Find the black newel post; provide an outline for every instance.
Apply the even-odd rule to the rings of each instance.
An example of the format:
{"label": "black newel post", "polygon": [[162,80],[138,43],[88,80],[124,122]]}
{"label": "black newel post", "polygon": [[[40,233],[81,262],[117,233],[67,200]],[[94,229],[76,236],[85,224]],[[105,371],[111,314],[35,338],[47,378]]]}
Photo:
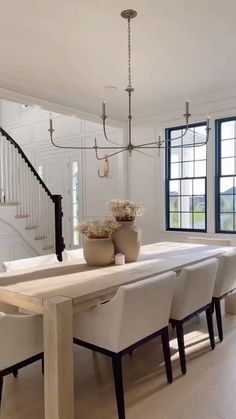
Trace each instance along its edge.
{"label": "black newel post", "polygon": [[65,247],[63,235],[62,230],[62,220],[63,214],[62,209],[62,205],[61,200],[62,202],[62,196],[60,195],[54,195],[52,196],[55,206],[55,235],[56,253],[59,261],[62,261],[62,253]]}

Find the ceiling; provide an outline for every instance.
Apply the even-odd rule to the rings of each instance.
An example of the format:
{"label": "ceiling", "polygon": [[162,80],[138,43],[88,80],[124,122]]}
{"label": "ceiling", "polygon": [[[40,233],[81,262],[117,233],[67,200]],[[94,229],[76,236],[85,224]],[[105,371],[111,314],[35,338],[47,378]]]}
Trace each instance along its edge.
{"label": "ceiling", "polygon": [[127,95],[124,91],[127,85],[127,33],[126,22],[119,16],[122,9],[133,8],[138,12],[137,18],[132,21],[133,62],[133,84],[135,88],[133,104],[133,115],[138,118],[155,114],[172,108],[178,103],[184,102],[188,96],[193,102],[204,100],[202,98],[220,95],[224,92],[232,92],[236,87],[236,31],[235,26],[236,4],[235,0],[118,0],[42,0],[35,2],[31,0],[10,0],[1,3],[0,48],[0,86],[9,89],[97,114],[101,113],[101,101],[104,94],[104,85],[114,85],[118,89],[111,97],[107,97],[109,115],[116,119],[123,120],[127,114]]}

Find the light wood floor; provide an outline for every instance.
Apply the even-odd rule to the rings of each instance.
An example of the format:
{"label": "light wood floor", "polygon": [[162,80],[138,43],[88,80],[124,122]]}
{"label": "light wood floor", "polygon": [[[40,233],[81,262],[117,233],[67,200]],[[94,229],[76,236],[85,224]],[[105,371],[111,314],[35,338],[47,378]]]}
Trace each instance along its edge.
{"label": "light wood floor", "polygon": [[[167,384],[162,361],[162,353],[159,340],[154,341],[135,351],[133,357],[126,356],[123,363],[127,419],[236,419],[236,316],[226,315],[224,319],[225,338],[222,344],[217,342],[215,350],[210,350],[205,327],[205,318],[201,317],[191,322],[186,331],[186,342],[188,357],[186,377],[181,375],[179,366],[176,339],[173,331],[171,331],[171,346],[173,365],[174,381],[171,385]],[[77,414],[76,419],[117,419],[117,415],[110,360],[99,354],[93,354],[88,350],[80,348],[75,348],[76,390]],[[43,419],[43,380],[39,363],[21,370],[17,379],[12,376],[7,377],[5,381],[1,419]]]}

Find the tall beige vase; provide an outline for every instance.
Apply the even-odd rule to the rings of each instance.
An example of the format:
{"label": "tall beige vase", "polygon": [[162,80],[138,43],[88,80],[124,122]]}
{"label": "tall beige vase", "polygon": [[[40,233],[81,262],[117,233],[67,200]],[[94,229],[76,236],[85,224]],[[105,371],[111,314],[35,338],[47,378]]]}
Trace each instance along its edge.
{"label": "tall beige vase", "polygon": [[125,263],[137,261],[139,255],[141,244],[141,240],[142,236],[141,231],[136,225],[134,221],[118,221],[121,226],[117,231],[113,233],[112,237],[114,244],[116,253],[123,253],[125,256]]}
{"label": "tall beige vase", "polygon": [[104,266],[112,264],[114,261],[114,257],[115,251],[113,242],[111,238],[97,238],[95,239],[85,238],[84,243],[83,254],[84,252],[84,257],[88,265],[95,266]]}

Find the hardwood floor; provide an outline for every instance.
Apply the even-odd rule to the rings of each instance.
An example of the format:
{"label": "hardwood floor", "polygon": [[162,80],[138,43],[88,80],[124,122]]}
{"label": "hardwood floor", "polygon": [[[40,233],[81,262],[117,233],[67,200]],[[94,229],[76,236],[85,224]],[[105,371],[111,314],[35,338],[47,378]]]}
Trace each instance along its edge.
{"label": "hardwood floor", "polygon": [[[132,358],[128,356],[124,358],[123,368],[127,419],[236,419],[236,316],[227,314],[224,318],[224,340],[221,344],[217,338],[215,351],[211,350],[207,336],[205,316],[204,315],[186,325],[185,337],[187,360],[187,374],[183,377],[180,371],[175,332],[171,329],[171,346],[174,380],[172,385],[167,383],[164,369],[160,339],[152,342],[135,351]],[[111,359],[99,354],[94,354],[85,349],[75,347],[76,389],[77,415],[78,419],[117,419],[116,403],[112,377]],[[20,371],[17,379],[12,376],[6,378],[3,392],[2,419],[43,419],[43,379],[39,362]]]}

